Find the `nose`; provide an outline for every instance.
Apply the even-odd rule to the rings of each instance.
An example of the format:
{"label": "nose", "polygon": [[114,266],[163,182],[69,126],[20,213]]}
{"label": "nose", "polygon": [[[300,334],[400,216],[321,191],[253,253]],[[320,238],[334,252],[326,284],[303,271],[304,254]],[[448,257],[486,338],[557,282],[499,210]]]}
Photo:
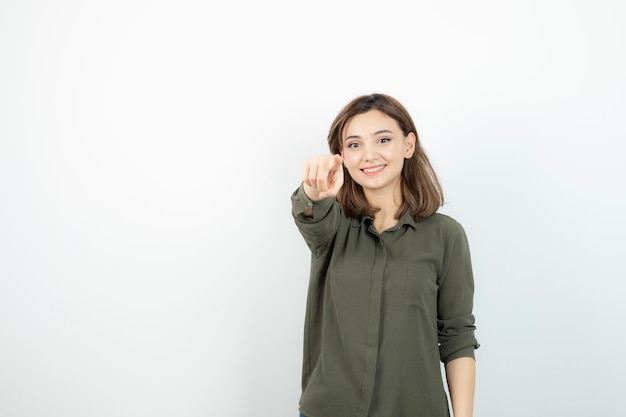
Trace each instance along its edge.
{"label": "nose", "polygon": [[363,156],[365,161],[371,161],[377,159],[378,155],[374,146],[370,144],[364,144],[363,147]]}

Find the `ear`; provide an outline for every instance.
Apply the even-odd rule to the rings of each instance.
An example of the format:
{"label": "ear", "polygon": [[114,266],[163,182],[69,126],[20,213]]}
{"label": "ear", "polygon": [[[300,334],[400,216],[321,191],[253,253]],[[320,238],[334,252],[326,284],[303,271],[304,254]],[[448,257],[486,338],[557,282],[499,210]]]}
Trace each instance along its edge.
{"label": "ear", "polygon": [[411,132],[406,136],[405,141],[405,159],[410,159],[413,155],[415,151],[416,141],[416,136],[414,132]]}

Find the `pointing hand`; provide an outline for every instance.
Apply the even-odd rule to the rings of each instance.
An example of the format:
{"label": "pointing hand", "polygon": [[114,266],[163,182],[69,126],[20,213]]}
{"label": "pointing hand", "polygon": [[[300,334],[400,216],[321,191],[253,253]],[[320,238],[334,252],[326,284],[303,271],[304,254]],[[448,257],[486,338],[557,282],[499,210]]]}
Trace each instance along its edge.
{"label": "pointing hand", "polygon": [[315,201],[330,197],[335,197],[343,184],[344,177],[342,159],[338,153],[334,155],[326,155],[317,157],[306,161],[303,165],[303,175],[304,191],[310,199]]}

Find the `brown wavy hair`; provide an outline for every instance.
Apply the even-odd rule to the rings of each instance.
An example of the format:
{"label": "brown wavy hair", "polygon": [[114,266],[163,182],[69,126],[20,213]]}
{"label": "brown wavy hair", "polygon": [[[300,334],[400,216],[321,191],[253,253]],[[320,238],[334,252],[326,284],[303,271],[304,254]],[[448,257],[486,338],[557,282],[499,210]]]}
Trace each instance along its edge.
{"label": "brown wavy hair", "polygon": [[[444,203],[443,191],[437,176],[420,142],[414,122],[405,107],[396,99],[388,95],[378,93],[356,97],[351,101],[339,112],[331,126],[328,136],[328,144],[332,154],[340,154],[343,146],[343,135],[344,127],[353,116],[373,110],[377,110],[394,119],[398,124],[405,138],[412,131],[416,137],[415,151],[410,159],[405,159],[401,175],[401,188],[403,201],[396,215],[398,219],[408,211],[416,221],[424,219],[435,213]],[[353,180],[344,166],[344,183],[337,195],[338,200],[349,217],[374,216],[379,209],[371,206],[365,197],[362,187]]]}

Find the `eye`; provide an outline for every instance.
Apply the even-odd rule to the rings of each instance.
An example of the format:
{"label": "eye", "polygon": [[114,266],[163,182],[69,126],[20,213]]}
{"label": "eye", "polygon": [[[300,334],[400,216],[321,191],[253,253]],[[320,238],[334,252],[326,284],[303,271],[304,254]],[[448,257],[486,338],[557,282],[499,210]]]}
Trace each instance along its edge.
{"label": "eye", "polygon": [[380,138],[379,141],[381,143],[387,143],[391,141],[391,139],[387,137],[382,137],[384,138]]}
{"label": "eye", "polygon": [[345,146],[348,148],[355,148],[359,147],[359,143],[355,142],[352,142],[348,144]]}

